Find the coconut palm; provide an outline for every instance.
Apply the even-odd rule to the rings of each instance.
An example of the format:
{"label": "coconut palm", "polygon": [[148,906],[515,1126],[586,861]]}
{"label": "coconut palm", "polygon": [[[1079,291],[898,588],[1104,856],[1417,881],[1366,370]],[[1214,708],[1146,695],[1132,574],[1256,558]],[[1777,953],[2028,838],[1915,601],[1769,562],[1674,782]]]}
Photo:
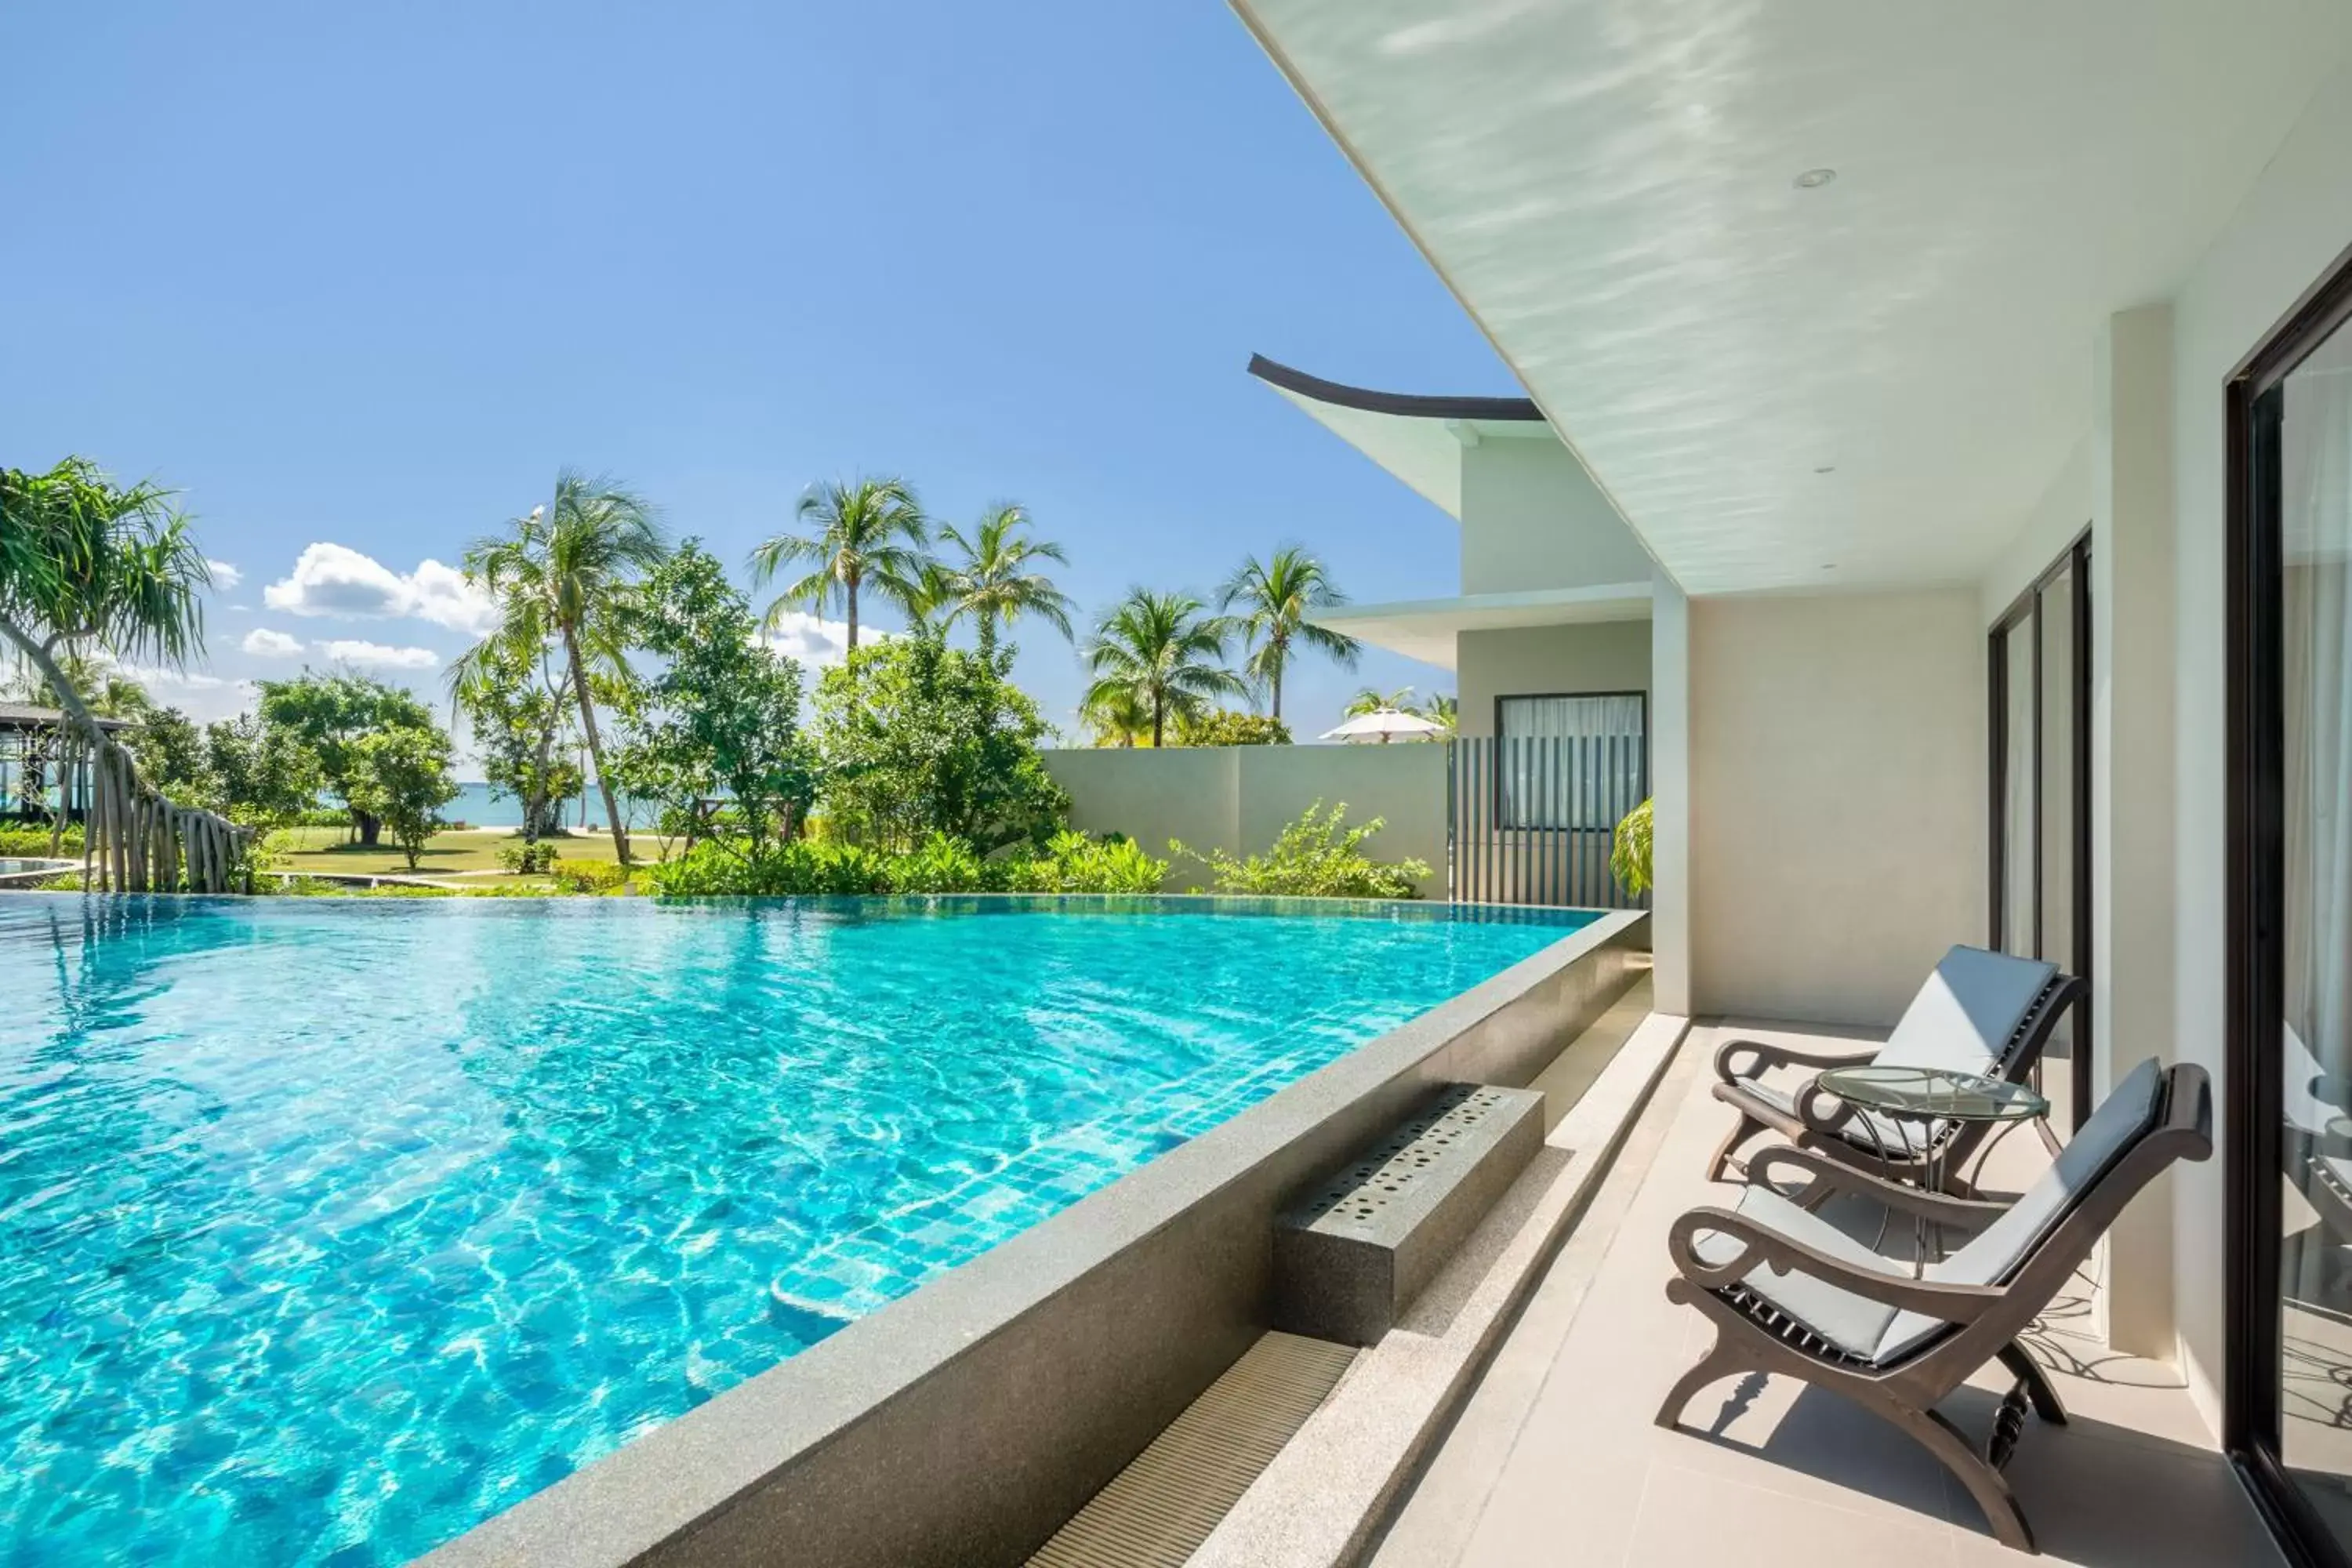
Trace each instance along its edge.
{"label": "coconut palm", "polygon": [[1372,688],[1362,688],[1344,708],[1343,717],[1352,718],[1381,711],[1409,712],[1412,710],[1412,699],[1413,688],[1408,686],[1389,693],[1383,693]]}
{"label": "coconut palm", "polygon": [[1131,687],[1118,686],[1107,689],[1081,707],[1079,718],[1094,737],[1096,746],[1134,749],[1139,738],[1149,733],[1152,715]]}
{"label": "coconut palm", "polygon": [[1235,621],[1251,650],[1244,669],[1269,692],[1271,717],[1280,720],[1283,679],[1295,643],[1319,650],[1345,668],[1353,668],[1361,647],[1357,639],[1310,622],[1309,613],[1346,603],[1345,596],[1332,584],[1321,562],[1298,546],[1284,545],[1265,561],[1250,556],[1221,589],[1219,608],[1225,613],[1240,610]]}
{"label": "coconut palm", "polygon": [[936,587],[925,552],[929,541],[929,526],[910,488],[899,479],[862,478],[814,487],[799,500],[795,515],[812,531],[774,535],[755,547],[749,560],[755,585],[765,585],[791,563],[815,563],[814,569],[788,583],[766,611],[765,624],[772,629],[788,609],[803,605],[821,615],[838,600],[845,608],[847,647],[854,652],[859,637],[861,590],[869,589],[919,621],[931,608],[930,588]]}
{"label": "coconut palm", "polygon": [[1124,689],[1150,711],[1152,745],[1163,744],[1167,720],[1173,714],[1196,712],[1213,697],[1245,695],[1247,683],[1222,662],[1232,628],[1226,620],[1210,613],[1203,600],[1181,592],[1158,593],[1138,587],[1102,617],[1082,656],[1094,679],[1081,701],[1089,710],[1112,700]]}
{"label": "coconut palm", "polygon": [[1419,711],[1422,716],[1441,726],[1445,734],[1450,737],[1458,731],[1458,698],[1453,693],[1439,693],[1433,695]]}
{"label": "coconut palm", "polygon": [[967,616],[975,623],[979,651],[986,658],[994,655],[1000,628],[1007,631],[1023,615],[1033,615],[1052,624],[1066,639],[1073,635],[1070,616],[1074,604],[1046,575],[1031,569],[1035,562],[1068,563],[1060,544],[1031,536],[1029,517],[1021,505],[1006,502],[990,507],[970,537],[950,524],[941,530],[940,538],[960,552],[960,559],[941,563],[940,587],[943,593],[947,625]]}
{"label": "coconut palm", "polygon": [[481,658],[488,644],[503,640],[513,651],[531,652],[557,643],[620,863],[631,862],[627,836],[604,760],[593,681],[627,678],[626,654],[640,580],[667,556],[668,547],[651,502],[606,477],[591,478],[567,467],[558,475],[552,503],[512,522],[509,533],[478,539],[464,555],[466,574],[497,599],[501,623],[467,658]]}

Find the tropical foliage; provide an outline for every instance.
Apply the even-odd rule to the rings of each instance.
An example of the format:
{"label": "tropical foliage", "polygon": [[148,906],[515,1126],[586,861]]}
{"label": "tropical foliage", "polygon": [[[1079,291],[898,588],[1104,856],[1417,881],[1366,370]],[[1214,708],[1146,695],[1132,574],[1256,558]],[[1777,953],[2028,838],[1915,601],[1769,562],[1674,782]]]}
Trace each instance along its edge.
{"label": "tropical foliage", "polygon": [[1287,725],[1276,716],[1221,709],[1202,713],[1179,715],[1177,725],[1176,744],[1188,747],[1286,745],[1293,742]]}
{"label": "tropical foliage", "polygon": [[1012,844],[1045,842],[1066,816],[1068,798],[1045,770],[1037,747],[1049,731],[1030,698],[1009,680],[1009,658],[951,648],[932,630],[854,650],[845,664],[824,672],[817,695],[814,730],[829,831],[835,837],[882,851],[907,854],[935,832],[971,844],[984,855]]}
{"label": "tropical foliage", "polygon": [[1344,802],[1325,809],[1318,800],[1284,829],[1267,851],[1240,858],[1218,848],[1201,854],[1171,841],[1171,850],[1205,867],[1213,876],[1216,891],[1234,894],[1371,899],[1402,899],[1418,897],[1416,883],[1431,875],[1429,864],[1415,858],[1391,863],[1371,860],[1360,847],[1386,825],[1379,816],[1354,827],[1346,826]]}
{"label": "tropical foliage", "polygon": [[483,774],[494,793],[514,800],[522,810],[524,837],[532,841],[559,833],[562,803],[579,794],[584,779],[572,757],[578,706],[562,668],[545,642],[535,645],[494,637],[477,646],[451,667],[450,686],[454,704],[466,715]]}
{"label": "tropical foliage", "polygon": [[1653,801],[1646,798],[1618,823],[1613,832],[1611,862],[1612,875],[1628,896],[1638,897],[1649,891],[1653,885]]}
{"label": "tropical foliage", "polygon": [[799,728],[801,674],[796,663],[762,644],[746,598],[729,584],[719,561],[691,539],[646,579],[638,609],[638,643],[661,661],[661,672],[633,692],[624,721],[624,743],[612,758],[612,774],[633,800],[653,803],[665,837],[682,837],[688,847],[708,833],[723,800],[727,822],[754,856],[794,831],[814,795],[814,757]]}
{"label": "tropical foliage", "polygon": [[793,565],[809,565],[809,571],[787,582],[766,610],[765,624],[772,629],[788,611],[802,606],[821,616],[837,602],[845,608],[847,647],[854,653],[859,646],[861,593],[869,590],[918,620],[925,616],[940,584],[923,551],[929,542],[929,525],[910,487],[896,478],[864,478],[814,487],[799,501],[795,514],[807,531],[773,535],[754,549],[749,561],[755,586],[765,586]]}
{"label": "tropical foliage", "polygon": [[552,502],[511,523],[506,533],[478,540],[465,554],[465,571],[496,598],[502,619],[488,639],[530,654],[551,646],[560,653],[619,862],[630,859],[628,837],[607,769],[597,716],[596,680],[625,683],[639,578],[659,565],[668,550],[651,503],[609,478],[591,478],[567,467],[558,474]]}
{"label": "tropical foliage", "polygon": [[1181,592],[1162,593],[1139,587],[1102,616],[1082,655],[1092,679],[1082,700],[1089,710],[1127,698],[1150,714],[1150,744],[1163,745],[1169,720],[1202,711],[1215,698],[1246,696],[1246,683],[1222,662],[1231,632],[1229,622],[1211,613],[1202,599]]}
{"label": "tropical foliage", "polygon": [[409,691],[374,679],[348,672],[317,673],[306,670],[297,678],[259,683],[258,712],[262,724],[286,732],[314,758],[324,785],[348,805],[361,844],[373,847],[380,842],[383,822],[354,794],[357,778],[356,746],[367,736],[388,729],[435,729],[432,712]]}
{"label": "tropical foliage", "polygon": [[1244,671],[1268,692],[1270,716],[1281,719],[1283,680],[1295,647],[1302,646],[1322,653],[1344,668],[1353,668],[1361,648],[1357,639],[1309,622],[1311,612],[1341,605],[1347,600],[1332,583],[1321,561],[1296,545],[1284,545],[1264,560],[1250,555],[1220,590],[1219,610],[1230,616],[1249,650]]}
{"label": "tropical foliage", "polygon": [[442,825],[438,809],[457,795],[458,788],[451,775],[451,747],[448,736],[434,725],[383,728],[360,737],[351,747],[350,797],[355,809],[379,819],[414,871],[426,842]]}
{"label": "tropical foliage", "polygon": [[173,800],[208,809],[244,827],[264,830],[292,825],[310,811],[325,782],[315,754],[291,731],[248,713],[199,727],[175,708],[149,709],[127,739],[147,779]]}
{"label": "tropical foliage", "polygon": [[959,551],[959,559],[940,563],[927,596],[943,607],[942,631],[966,617],[974,624],[978,651],[986,658],[995,655],[1000,635],[1024,616],[1049,622],[1066,639],[1071,637],[1073,601],[1034,565],[1046,561],[1066,564],[1067,557],[1059,544],[1032,537],[1029,518],[1021,505],[1007,502],[991,507],[969,537],[950,524],[940,531],[940,539]]}
{"label": "tropical foliage", "polygon": [[648,868],[645,875],[654,891],[667,896],[843,896],[980,892],[1143,893],[1157,891],[1168,866],[1129,842],[1097,840],[1066,830],[1034,851],[983,858],[967,841],[935,833],[906,850],[894,852],[842,841],[801,839],[775,845],[756,856],[733,855],[708,842],[682,857]]}

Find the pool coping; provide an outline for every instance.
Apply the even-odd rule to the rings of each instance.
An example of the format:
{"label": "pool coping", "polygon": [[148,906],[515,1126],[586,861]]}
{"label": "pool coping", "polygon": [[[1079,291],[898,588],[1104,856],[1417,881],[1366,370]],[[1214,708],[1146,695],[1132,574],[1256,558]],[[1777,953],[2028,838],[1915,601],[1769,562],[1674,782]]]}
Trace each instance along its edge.
{"label": "pool coping", "polygon": [[615,1568],[635,1563],[808,1562],[855,1565],[1018,1563],[1223,1370],[1264,1327],[1271,1275],[1272,1215],[1293,1191],[1339,1162],[1441,1081],[1525,1082],[1624,989],[1647,933],[1645,911],[1606,911],[1523,961],[1377,1037],[1000,1245],[500,1512],[418,1560],[416,1568]]}

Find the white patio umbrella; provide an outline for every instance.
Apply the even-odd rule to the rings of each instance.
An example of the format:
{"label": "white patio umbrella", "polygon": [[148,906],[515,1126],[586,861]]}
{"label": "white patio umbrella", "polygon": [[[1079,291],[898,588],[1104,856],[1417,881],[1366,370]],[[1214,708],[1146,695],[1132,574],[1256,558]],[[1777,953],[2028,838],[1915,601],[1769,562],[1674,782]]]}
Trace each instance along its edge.
{"label": "white patio umbrella", "polygon": [[1375,740],[1385,744],[1395,735],[1423,736],[1442,733],[1444,727],[1422,716],[1391,709],[1382,709],[1350,719],[1318,738],[1328,740],[1338,739],[1351,742]]}

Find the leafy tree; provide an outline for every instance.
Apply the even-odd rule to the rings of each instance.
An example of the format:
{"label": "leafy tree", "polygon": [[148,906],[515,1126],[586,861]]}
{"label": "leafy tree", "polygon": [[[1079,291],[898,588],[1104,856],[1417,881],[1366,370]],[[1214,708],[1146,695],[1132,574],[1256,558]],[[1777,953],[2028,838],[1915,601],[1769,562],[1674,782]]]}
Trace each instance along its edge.
{"label": "leafy tree", "polygon": [[786,610],[803,605],[821,615],[837,600],[845,606],[848,649],[859,647],[860,591],[869,589],[901,608],[917,623],[926,620],[940,584],[924,552],[929,542],[929,525],[910,488],[898,479],[861,479],[814,488],[797,503],[796,517],[812,531],[773,535],[754,549],[749,561],[755,585],[765,585],[790,565],[814,562],[814,568],[787,584],[765,612],[764,625],[775,626]]}
{"label": "leafy tree", "polygon": [[1653,826],[1653,800],[1644,799],[1618,823],[1612,834],[1611,863],[1612,876],[1629,896],[1639,897],[1651,889],[1654,883]]}
{"label": "leafy tree", "polygon": [[374,679],[348,672],[316,673],[306,669],[299,677],[259,682],[258,711],[263,724],[286,731],[315,757],[326,787],[343,801],[351,812],[360,842],[372,847],[380,842],[383,817],[364,805],[355,791],[357,743],[368,734],[391,728],[435,729],[432,712],[411,692]]}
{"label": "leafy tree", "polygon": [[221,795],[219,782],[211,770],[205,731],[177,708],[151,709],[125,737],[147,780],[167,795],[188,804],[214,806]]}
{"label": "leafy tree", "polygon": [[829,825],[842,837],[889,851],[909,851],[934,831],[962,840],[984,856],[1015,842],[1043,843],[1063,823],[1069,800],[1045,768],[1037,743],[1050,732],[1032,700],[1008,679],[1009,655],[990,658],[950,648],[934,630],[855,650],[845,665],[825,671],[817,696],[816,742],[824,770],[823,795]]}
{"label": "leafy tree", "polygon": [[935,591],[947,608],[945,626],[968,616],[975,624],[978,650],[984,657],[993,657],[1001,630],[1008,631],[1023,615],[1034,616],[1050,623],[1067,639],[1073,635],[1070,615],[1075,604],[1046,575],[1031,568],[1038,562],[1068,563],[1060,544],[1030,537],[1030,520],[1022,506],[1010,502],[994,505],[982,517],[970,538],[950,524],[941,530],[941,539],[960,552],[960,559],[940,564]]}
{"label": "leafy tree", "polygon": [[719,561],[691,539],[646,581],[638,630],[644,647],[666,662],[661,675],[646,682],[625,722],[625,742],[613,759],[614,775],[633,798],[659,802],[665,836],[701,837],[707,801],[724,795],[730,818],[756,855],[772,840],[789,837],[814,795],[813,759],[798,728],[802,677],[797,664],[759,641],[757,623],[743,595],[730,585]]}
{"label": "leafy tree", "polygon": [[1251,555],[1221,589],[1220,612],[1232,614],[1250,652],[1244,668],[1269,692],[1271,717],[1280,720],[1283,680],[1296,644],[1325,653],[1343,668],[1353,668],[1361,647],[1359,640],[1308,621],[1310,612],[1346,604],[1346,597],[1332,584],[1323,563],[1298,546],[1283,545],[1264,561]]}
{"label": "leafy tree", "polygon": [[352,805],[382,822],[414,871],[426,843],[440,826],[439,808],[460,793],[451,775],[451,744],[446,733],[429,723],[424,726],[396,725],[361,735],[350,747],[351,785]]}
{"label": "leafy tree", "polygon": [[296,823],[312,809],[325,783],[318,759],[293,731],[248,714],[213,722],[205,731],[205,767],[217,790],[218,809],[233,822],[258,828],[283,826]]}
{"label": "leafy tree", "polygon": [[561,804],[580,791],[582,773],[570,759],[576,700],[545,641],[529,645],[494,636],[467,652],[453,665],[449,679],[453,700],[467,717],[486,779],[497,793],[515,800],[523,809],[523,836],[527,845],[560,830]]}
{"label": "leafy tree", "polygon": [[490,637],[520,650],[559,647],[620,864],[631,861],[627,833],[604,763],[593,678],[625,680],[639,578],[659,566],[668,551],[650,502],[606,478],[591,479],[567,468],[559,473],[551,508],[542,507],[514,521],[508,534],[480,539],[465,554],[465,571],[499,600],[502,622]]}
{"label": "leafy tree", "polygon": [[1246,695],[1246,683],[1222,663],[1231,624],[1209,613],[1203,601],[1182,592],[1159,593],[1138,587],[1102,617],[1082,656],[1094,679],[1081,701],[1090,711],[1125,691],[1150,713],[1151,744],[1162,745],[1169,718],[1197,712],[1213,698]]}
{"label": "leafy tree", "polygon": [[1195,714],[1178,716],[1177,742],[1180,746],[1201,747],[1259,745],[1286,745],[1293,742],[1288,728],[1278,717],[1222,709]]}

